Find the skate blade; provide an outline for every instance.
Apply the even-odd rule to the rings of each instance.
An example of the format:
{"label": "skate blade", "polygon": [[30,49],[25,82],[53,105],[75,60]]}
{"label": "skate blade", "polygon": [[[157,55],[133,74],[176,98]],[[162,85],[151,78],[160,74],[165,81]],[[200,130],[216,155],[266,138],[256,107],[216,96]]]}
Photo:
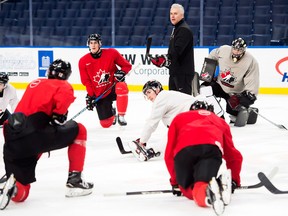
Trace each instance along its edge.
{"label": "skate blade", "polygon": [[15,185],[16,181],[13,174],[11,174],[9,178],[7,180],[2,190],[2,194],[0,196],[0,210],[4,210],[8,205],[11,199],[12,194],[13,196],[13,191],[10,190],[14,190]]}
{"label": "skate blade", "polygon": [[66,192],[65,196],[69,198],[74,197],[86,196],[92,193],[92,188],[90,189],[74,188],[72,188],[66,187]]}
{"label": "skate blade", "polygon": [[225,206],[221,196],[219,187],[217,182],[214,176],[211,181],[209,183],[209,187],[212,192],[213,192],[215,200],[212,201],[212,206],[215,213],[219,216],[223,214],[225,209]]}

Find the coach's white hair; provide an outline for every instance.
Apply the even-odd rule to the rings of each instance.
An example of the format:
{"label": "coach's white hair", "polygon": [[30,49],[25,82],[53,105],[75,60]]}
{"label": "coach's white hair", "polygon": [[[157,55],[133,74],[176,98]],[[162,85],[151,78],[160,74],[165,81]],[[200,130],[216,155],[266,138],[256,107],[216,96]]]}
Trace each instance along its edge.
{"label": "coach's white hair", "polygon": [[175,8],[179,9],[180,13],[184,15],[184,8],[181,4],[175,3],[171,5],[171,9],[174,8]]}

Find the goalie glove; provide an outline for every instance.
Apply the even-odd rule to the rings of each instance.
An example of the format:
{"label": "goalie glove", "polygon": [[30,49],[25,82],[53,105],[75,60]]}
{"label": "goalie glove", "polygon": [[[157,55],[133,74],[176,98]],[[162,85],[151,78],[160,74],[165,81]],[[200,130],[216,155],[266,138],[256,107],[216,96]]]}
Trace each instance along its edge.
{"label": "goalie glove", "polygon": [[119,82],[124,82],[125,80],[126,73],[125,72],[121,70],[117,70],[114,74],[115,79]]}
{"label": "goalie glove", "polygon": [[154,57],[151,56],[150,59],[151,57],[151,61],[155,66],[160,67],[169,67],[171,63],[171,61],[168,57],[168,55],[157,55]]}
{"label": "goalie glove", "polygon": [[240,96],[239,99],[241,105],[247,108],[255,102],[257,98],[256,98],[255,94],[251,94],[253,93],[247,91],[243,91]]}

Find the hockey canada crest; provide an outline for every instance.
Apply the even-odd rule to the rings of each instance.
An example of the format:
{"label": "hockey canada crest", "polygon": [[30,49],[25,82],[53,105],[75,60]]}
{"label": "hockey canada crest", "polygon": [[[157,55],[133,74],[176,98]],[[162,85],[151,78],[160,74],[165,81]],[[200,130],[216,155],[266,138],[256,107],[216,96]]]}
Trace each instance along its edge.
{"label": "hockey canada crest", "polygon": [[95,74],[97,75],[92,78],[94,78],[94,82],[98,82],[98,85],[105,84],[109,82],[110,74],[109,72],[105,72],[105,69],[103,72],[101,69]]}

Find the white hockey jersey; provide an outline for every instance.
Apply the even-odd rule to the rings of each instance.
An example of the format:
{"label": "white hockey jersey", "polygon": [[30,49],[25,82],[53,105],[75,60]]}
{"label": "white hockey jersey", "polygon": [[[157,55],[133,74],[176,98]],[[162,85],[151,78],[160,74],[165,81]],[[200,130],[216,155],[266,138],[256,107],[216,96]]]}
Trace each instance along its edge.
{"label": "white hockey jersey", "polygon": [[157,129],[158,125],[161,120],[165,126],[169,127],[169,126],[176,115],[182,112],[189,111],[192,104],[197,100],[204,100],[209,103],[214,105],[214,109],[219,110],[215,112],[219,116],[223,115],[224,112],[217,112],[220,110],[223,111],[223,110],[219,104],[213,96],[214,100],[209,96],[205,95],[199,95],[196,97],[183,93],[176,91],[172,91],[162,90],[157,96],[152,106],[151,113],[146,122],[141,134],[140,141],[142,143],[146,143],[150,138],[152,133]]}
{"label": "white hockey jersey", "polygon": [[0,97],[0,113],[5,112],[5,111],[8,107],[9,104],[11,107],[11,112],[15,112],[14,111],[19,101],[16,92],[16,90],[11,84],[7,83],[5,89],[3,91],[3,95],[4,96]]}

